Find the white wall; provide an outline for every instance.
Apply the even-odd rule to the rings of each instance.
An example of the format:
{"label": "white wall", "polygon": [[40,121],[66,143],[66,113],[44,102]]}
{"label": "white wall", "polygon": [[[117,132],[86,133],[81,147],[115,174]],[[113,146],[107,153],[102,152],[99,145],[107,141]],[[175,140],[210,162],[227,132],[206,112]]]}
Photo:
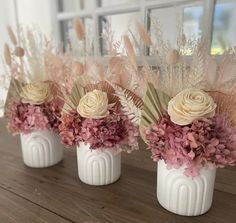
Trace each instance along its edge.
{"label": "white wall", "polygon": [[[11,25],[15,30],[16,25],[16,21],[14,9],[14,1],[12,0],[0,0],[0,56],[1,54],[2,56],[4,43],[8,41],[8,38],[6,30],[6,26],[9,25]],[[0,74],[4,73],[3,72],[3,69],[1,65],[1,60],[0,63]]]}
{"label": "white wall", "polygon": [[4,100],[6,96],[7,91],[3,88],[3,84],[4,70],[2,64],[3,47],[5,42],[8,42],[8,37],[6,31],[6,27],[7,25],[11,25],[14,30],[16,27],[16,21],[15,14],[14,9],[15,11],[14,5],[14,1],[12,0],[0,0],[0,117],[2,116],[3,112],[2,108]]}
{"label": "white wall", "polygon": [[[52,37],[58,40],[59,35],[57,34],[59,33],[57,24],[56,19],[56,14],[57,10],[56,6],[57,0],[0,0],[0,75],[4,75],[4,70],[2,66],[2,62],[3,48],[5,42],[9,43],[9,39],[7,35],[6,28],[7,25],[11,25],[14,31],[16,31],[17,24],[33,26],[37,26],[44,33],[48,36]],[[0,77],[0,117],[2,112],[1,107],[1,101],[5,99],[6,95],[6,91],[1,87],[1,83],[3,82]]]}
{"label": "white wall", "polygon": [[18,12],[18,20],[19,24],[28,25],[30,26],[35,25],[39,27],[41,31],[45,33],[48,36],[57,37],[58,31],[58,27],[56,21],[57,5],[57,1],[55,0],[16,0],[17,4]]}

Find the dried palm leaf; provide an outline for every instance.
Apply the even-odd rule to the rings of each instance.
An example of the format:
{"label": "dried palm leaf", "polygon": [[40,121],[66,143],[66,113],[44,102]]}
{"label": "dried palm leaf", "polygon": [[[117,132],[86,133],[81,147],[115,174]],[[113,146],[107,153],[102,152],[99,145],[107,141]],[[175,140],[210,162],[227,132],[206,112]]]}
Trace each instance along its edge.
{"label": "dried palm leaf", "polygon": [[5,105],[5,110],[4,108],[5,113],[7,113],[9,109],[9,106],[12,101],[15,101],[20,100],[20,94],[22,90],[23,85],[24,84],[19,81],[15,79],[11,79],[7,95]]}
{"label": "dried palm leaf", "polygon": [[97,90],[103,91],[107,93],[108,97],[109,104],[117,103],[120,100],[114,95],[115,93],[115,91],[113,87],[106,81],[102,81],[100,82],[99,82],[95,84],[89,84],[85,86],[86,91],[88,92],[92,91],[96,89]]}
{"label": "dried palm leaf", "polygon": [[86,90],[77,82],[76,82],[73,87],[70,95],[62,99],[66,102],[65,103],[63,107],[62,112],[65,113],[75,112],[77,109],[77,107],[79,104],[80,99],[86,94]]}
{"label": "dried palm leaf", "polygon": [[143,135],[144,131],[148,128],[153,124],[158,122],[159,118],[163,116],[163,111],[164,113],[167,109],[168,103],[170,99],[170,97],[164,93],[154,88],[153,84],[149,83],[148,82],[148,86],[147,91],[144,98],[144,104],[143,108],[141,112],[141,116],[140,127],[141,135]]}

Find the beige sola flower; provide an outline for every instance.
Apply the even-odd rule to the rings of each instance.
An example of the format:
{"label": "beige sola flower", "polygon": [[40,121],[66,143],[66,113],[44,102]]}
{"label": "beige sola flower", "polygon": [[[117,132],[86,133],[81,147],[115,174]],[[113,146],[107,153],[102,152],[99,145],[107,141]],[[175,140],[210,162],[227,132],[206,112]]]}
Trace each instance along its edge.
{"label": "beige sola flower", "polygon": [[108,100],[107,93],[99,90],[94,90],[90,92],[89,92],[83,96],[80,100],[79,104],[77,108],[77,111],[82,117],[87,118],[96,118],[98,119],[106,117],[109,113],[108,108],[109,110],[109,105]]}
{"label": "beige sola flower", "polygon": [[215,114],[215,110],[217,106],[214,101],[212,97],[202,90],[194,88],[189,88],[182,91],[169,101],[168,108],[168,113],[172,122],[179,125],[186,125],[190,124],[195,120],[202,118],[206,118],[213,117]]}
{"label": "beige sola flower", "polygon": [[28,103],[37,105],[41,104],[45,102],[51,101],[53,99],[53,95],[51,90],[50,87],[49,83],[43,82],[36,82],[25,85],[24,87],[23,87],[21,92],[20,95],[24,103]]}

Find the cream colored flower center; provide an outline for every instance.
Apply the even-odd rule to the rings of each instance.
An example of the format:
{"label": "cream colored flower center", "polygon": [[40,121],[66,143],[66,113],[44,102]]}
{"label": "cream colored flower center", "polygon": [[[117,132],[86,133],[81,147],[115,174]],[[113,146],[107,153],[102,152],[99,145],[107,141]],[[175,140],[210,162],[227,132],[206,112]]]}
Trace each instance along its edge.
{"label": "cream colored flower center", "polygon": [[92,92],[88,92],[87,94],[82,97],[77,108],[77,111],[82,117],[87,118],[94,118],[98,119],[106,117],[109,113],[108,108],[108,98],[106,93],[99,90],[93,90]]}
{"label": "cream colored flower center", "polygon": [[190,88],[184,90],[171,99],[168,105],[168,113],[171,119],[171,121],[179,125],[187,125],[191,123],[196,119],[213,117],[215,114],[216,105],[214,102],[212,97],[202,90],[194,88]]}
{"label": "cream colored flower center", "polygon": [[45,102],[50,101],[53,99],[53,95],[52,94],[48,83],[42,82],[34,82],[36,83],[31,83],[24,86],[20,95],[22,97],[22,101],[25,103],[36,104],[41,104]]}

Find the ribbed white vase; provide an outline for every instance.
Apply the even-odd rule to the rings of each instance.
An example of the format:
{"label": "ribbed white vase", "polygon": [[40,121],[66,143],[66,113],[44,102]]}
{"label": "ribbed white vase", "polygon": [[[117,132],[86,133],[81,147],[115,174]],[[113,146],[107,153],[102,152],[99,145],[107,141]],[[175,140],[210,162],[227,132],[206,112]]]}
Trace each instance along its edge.
{"label": "ribbed white vase", "polygon": [[47,130],[43,131],[36,131],[29,134],[20,134],[23,159],[24,162],[27,166],[35,168],[43,168],[52,166],[56,164],[62,160],[63,158],[63,147],[57,135]]}
{"label": "ribbed white vase", "polygon": [[162,160],[158,162],[158,166],[157,171],[158,171],[157,178],[157,197],[159,202],[163,207],[169,211],[180,215],[189,216],[195,216],[203,214],[207,212],[210,208],[212,204],[216,171],[216,169],[211,169],[201,168],[199,176],[193,178],[185,176],[183,173],[184,171],[184,167],[177,169],[172,169],[168,170],[164,161]]}
{"label": "ribbed white vase", "polygon": [[113,183],[119,179],[121,174],[121,153],[117,153],[109,149],[105,149],[91,150],[89,144],[85,145],[84,143],[80,143],[80,144],[77,148],[78,175],[81,181],[87,184],[91,185],[100,186],[109,184]]}

